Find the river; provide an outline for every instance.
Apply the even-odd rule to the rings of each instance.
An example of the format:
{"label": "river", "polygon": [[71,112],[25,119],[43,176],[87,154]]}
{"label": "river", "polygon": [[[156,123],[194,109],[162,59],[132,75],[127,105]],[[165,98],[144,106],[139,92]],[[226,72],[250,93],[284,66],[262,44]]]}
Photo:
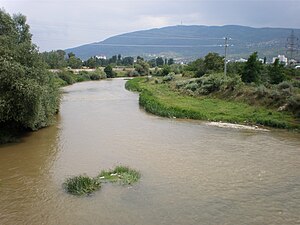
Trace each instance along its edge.
{"label": "river", "polygon": [[[213,127],[199,121],[162,118],[144,112],[138,105],[138,94],[130,92],[124,89],[125,80],[119,79],[79,83],[65,88],[60,112],[54,125],[23,137],[20,143],[4,145],[0,146],[0,225],[92,225],[96,224],[111,225],[165,225],[228,224],[300,224],[300,134],[280,130],[262,131]],[[118,164],[126,165],[139,170],[142,175],[141,180],[132,186],[119,186],[115,184],[104,185],[101,190],[88,197],[78,197],[67,194],[62,188],[62,184],[66,178],[75,175],[84,174],[95,176],[103,169],[112,168]]]}

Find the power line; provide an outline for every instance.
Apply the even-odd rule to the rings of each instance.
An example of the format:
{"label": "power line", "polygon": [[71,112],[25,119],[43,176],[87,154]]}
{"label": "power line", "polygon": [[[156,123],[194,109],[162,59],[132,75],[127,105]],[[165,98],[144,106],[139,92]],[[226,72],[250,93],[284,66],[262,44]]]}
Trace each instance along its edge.
{"label": "power line", "polygon": [[155,47],[172,48],[186,48],[209,47],[221,47],[224,45],[168,45],[146,44],[127,44],[105,43],[92,43],[88,45],[92,45],[107,46],[111,46],[128,47]]}
{"label": "power line", "polygon": [[197,37],[181,36],[164,37],[152,36],[138,36],[124,35],[120,35],[122,36],[118,36],[118,38],[133,38],[150,39],[166,39],[171,40],[175,39],[178,40],[176,39],[183,40],[223,40],[223,38],[209,38]]}
{"label": "power line", "polygon": [[288,56],[290,53],[290,60],[293,60],[295,56],[294,52],[295,53],[298,54],[298,47],[299,49],[298,40],[299,40],[294,34],[294,29],[293,31],[292,29],[291,34],[287,39],[286,52]]}

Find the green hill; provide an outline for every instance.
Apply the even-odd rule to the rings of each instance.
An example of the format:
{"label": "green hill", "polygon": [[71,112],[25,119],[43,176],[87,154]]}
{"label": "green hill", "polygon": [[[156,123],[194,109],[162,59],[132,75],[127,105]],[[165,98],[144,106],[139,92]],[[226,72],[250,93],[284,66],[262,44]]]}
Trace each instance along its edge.
{"label": "green hill", "polygon": [[[210,52],[216,52],[224,55],[224,37],[231,37],[229,44],[234,46],[229,46],[229,58],[233,58],[248,57],[251,52],[258,51],[260,57],[266,56],[270,61],[273,56],[280,54],[286,54],[285,49],[287,42],[287,38],[291,33],[292,29],[284,28],[254,28],[250,27],[233,25],[219,26],[200,26],[196,25],[188,26],[184,26],[180,25],[133,32],[123,34],[111,37],[103,41],[84,45],[78,47],[67,49],[66,52],[72,52],[83,59],[87,59],[91,56],[98,55],[104,55],[109,57],[113,55],[120,54],[123,56],[142,56],[151,58],[157,56],[173,57],[177,59],[189,60],[204,56]],[[295,36],[300,37],[300,29],[294,29]]]}

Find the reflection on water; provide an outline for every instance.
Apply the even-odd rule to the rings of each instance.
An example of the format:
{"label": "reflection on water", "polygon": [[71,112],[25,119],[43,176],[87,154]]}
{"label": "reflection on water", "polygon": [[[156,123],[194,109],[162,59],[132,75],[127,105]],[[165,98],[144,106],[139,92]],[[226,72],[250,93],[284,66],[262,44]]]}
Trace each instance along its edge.
{"label": "reflection on water", "polygon": [[[0,224],[104,224],[109,225],[130,224],[186,224],[300,224],[300,153],[300,135],[282,131],[261,132],[227,129],[208,126],[198,121],[174,120],[162,118],[147,114],[138,107],[138,95],[124,90],[124,80],[116,79],[109,81],[79,83],[66,88],[58,121],[56,125],[34,133],[18,144],[0,146]],[[102,169],[110,168],[118,164],[124,164],[139,169],[143,175],[141,181],[132,187],[120,187],[112,184],[104,187],[92,197],[80,198],[67,195],[60,186],[66,177],[83,173],[94,176]]]}

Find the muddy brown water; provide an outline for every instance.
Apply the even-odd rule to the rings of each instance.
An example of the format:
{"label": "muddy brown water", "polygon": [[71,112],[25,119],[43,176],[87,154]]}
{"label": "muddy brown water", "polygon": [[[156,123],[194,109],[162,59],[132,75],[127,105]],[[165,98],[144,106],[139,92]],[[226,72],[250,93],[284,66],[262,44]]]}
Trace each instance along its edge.
{"label": "muddy brown water", "polygon": [[[125,81],[121,79],[80,83],[66,88],[59,115],[54,125],[24,137],[20,143],[0,146],[0,225],[7,225],[49,225],[87,225],[91,224],[116,225],[150,225],[241,224],[300,224],[300,135],[291,132],[275,130],[269,132],[231,129],[209,126],[202,122],[162,118],[145,113],[138,105],[138,94],[124,90]],[[142,174],[141,181],[131,187],[114,185],[106,185],[92,196],[86,197],[75,197],[65,193],[61,185],[67,177],[84,173],[94,177],[102,169],[111,168],[119,164],[128,165],[139,170]]]}

